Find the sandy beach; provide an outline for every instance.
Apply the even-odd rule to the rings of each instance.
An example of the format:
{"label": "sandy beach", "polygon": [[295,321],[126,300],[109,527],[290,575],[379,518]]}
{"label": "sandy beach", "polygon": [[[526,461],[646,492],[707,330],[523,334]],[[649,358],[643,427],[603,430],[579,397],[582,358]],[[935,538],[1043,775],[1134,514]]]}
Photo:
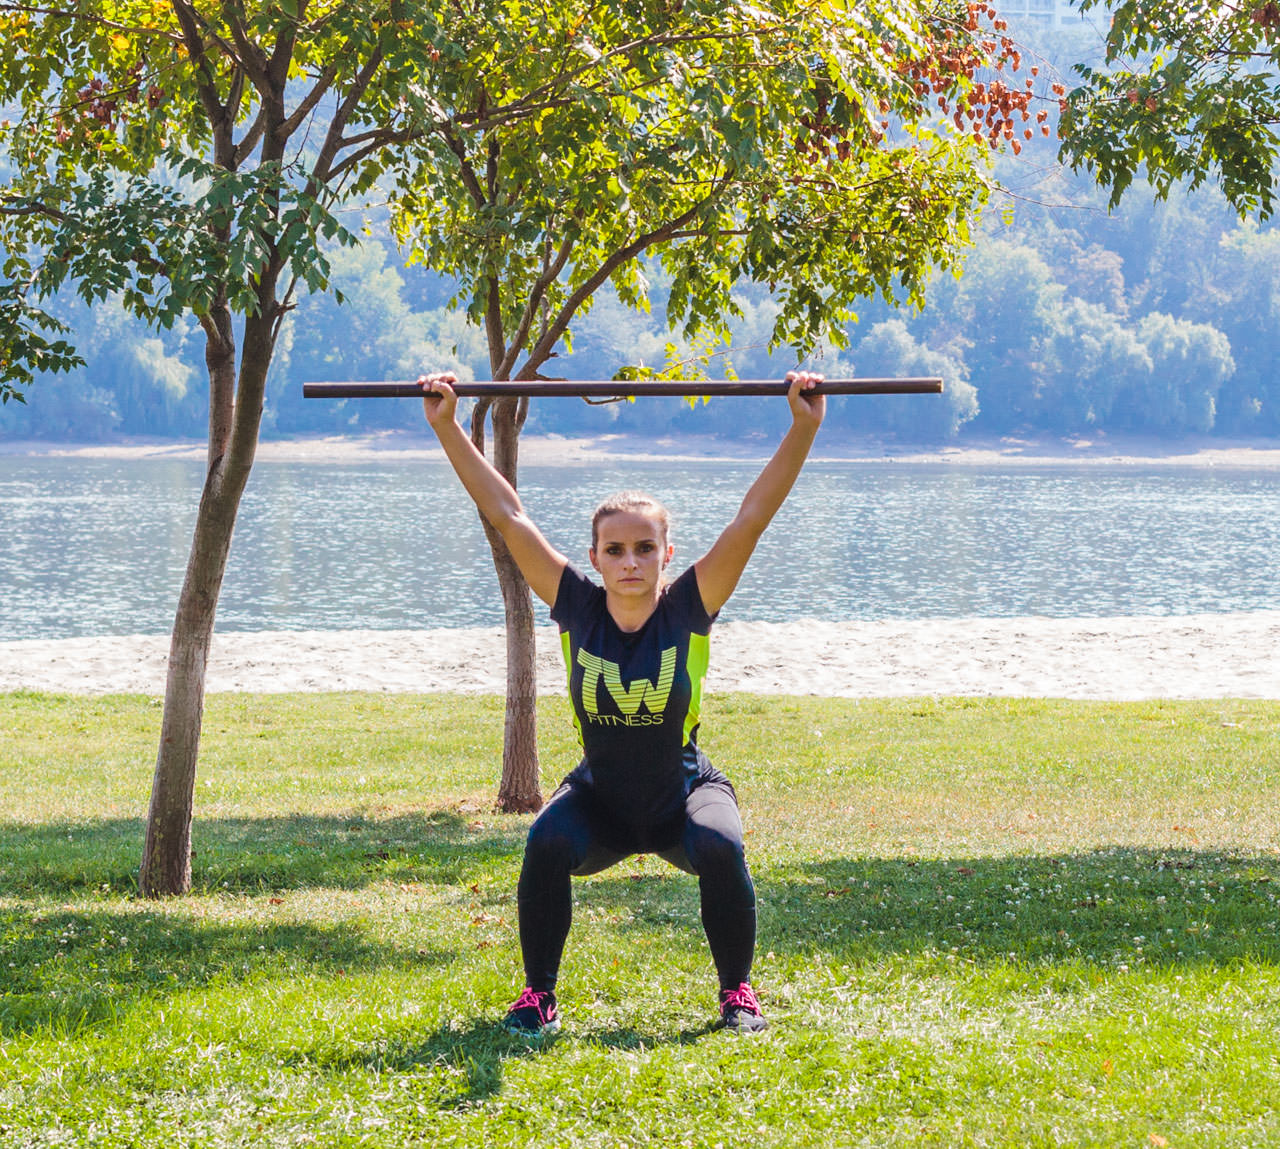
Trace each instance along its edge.
{"label": "sandy beach", "polygon": [[[1280,698],[1280,610],[1239,614],[1091,619],[978,619],[835,623],[809,620],[785,623],[729,622],[715,628],[707,690],[848,697],[935,696],[1013,696],[1100,699]],[[504,638],[498,627],[448,630],[231,633],[215,635],[207,686],[213,692],[371,691],[500,693],[504,688]],[[0,691],[29,690],[93,694],[119,692],[163,694],[168,641],[167,635],[0,642]],[[537,634],[539,690],[563,693],[564,672],[554,628],[541,628]]]}

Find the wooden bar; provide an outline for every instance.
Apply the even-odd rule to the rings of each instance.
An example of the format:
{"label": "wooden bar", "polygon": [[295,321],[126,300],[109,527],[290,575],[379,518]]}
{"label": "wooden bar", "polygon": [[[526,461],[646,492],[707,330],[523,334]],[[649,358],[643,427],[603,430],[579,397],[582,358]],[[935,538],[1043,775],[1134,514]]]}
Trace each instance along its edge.
{"label": "wooden bar", "polygon": [[[540,397],[621,398],[632,396],[752,396],[785,395],[789,386],[784,380],[694,380],[488,381],[460,382],[454,385],[454,392],[461,397],[504,397],[519,396]],[[944,390],[941,378],[853,378],[825,380],[812,390],[823,395],[862,395],[939,394]],[[392,397],[422,398],[425,393],[416,381],[347,382],[310,382],[303,385],[303,397],[330,399]]]}

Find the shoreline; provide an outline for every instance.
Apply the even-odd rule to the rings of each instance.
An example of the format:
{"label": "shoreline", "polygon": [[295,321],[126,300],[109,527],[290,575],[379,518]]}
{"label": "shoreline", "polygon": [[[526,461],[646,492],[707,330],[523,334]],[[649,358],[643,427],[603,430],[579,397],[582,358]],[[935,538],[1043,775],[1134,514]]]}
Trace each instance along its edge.
{"label": "shoreline", "polygon": [[[714,629],[708,692],[878,697],[927,696],[1010,696],[1085,699],[1280,698],[1280,610],[1236,614],[1097,618],[938,619],[834,623],[809,619],[782,623],[724,622]],[[215,634],[206,688],[211,692],[359,691],[504,693],[505,644],[501,627],[431,631],[239,632]],[[1280,440],[1226,443],[1204,440],[1165,444],[1150,440],[977,440],[926,448],[853,437],[820,438],[814,460],[993,467],[1116,466],[1280,469]],[[164,692],[168,634],[0,642],[0,692],[22,689],[83,694]],[[768,457],[773,439],[667,438],[610,435],[591,438],[535,436],[521,440],[523,465],[592,465],[608,460],[753,460]],[[385,433],[350,437],[330,436],[262,443],[260,462],[357,463],[444,459],[434,439],[419,434]],[[94,444],[0,441],[0,456],[203,460],[203,443],[134,440]],[[564,675],[553,627],[538,633],[539,691],[564,694]]]}
{"label": "shoreline", "polygon": [[[1280,439],[1220,440],[1205,436],[1169,442],[1149,437],[972,437],[945,444],[908,444],[862,436],[827,432],[819,437],[811,457],[813,461],[869,462],[982,466],[1053,466],[1057,465],[1230,467],[1280,470]],[[521,437],[521,462],[531,465],[583,465],[630,459],[687,462],[701,460],[765,460],[776,446],[774,437],[758,433],[740,440],[717,436],[645,436],[613,434],[588,437],[533,435]],[[324,435],[260,442],[255,462],[303,462],[356,463],[399,460],[444,460],[435,439],[425,434],[393,431],[349,436]],[[141,459],[204,459],[204,442],[128,438],[110,442],[82,443],[33,440],[0,440],[0,456]]]}
{"label": "shoreline", "polygon": [[[834,623],[810,619],[784,623],[726,622],[713,629],[711,666],[706,683],[708,694],[733,692],[838,697],[1034,697],[1123,701],[1166,699],[1280,699],[1280,610],[1236,614],[1097,618],[946,619]],[[505,641],[502,627],[417,631],[282,631],[215,633],[208,672],[207,691],[261,693],[323,691],[505,693]],[[22,690],[89,695],[113,693],[164,694],[168,635],[0,641],[0,692]],[[564,671],[555,627],[539,627],[536,633],[538,691],[564,694]]]}

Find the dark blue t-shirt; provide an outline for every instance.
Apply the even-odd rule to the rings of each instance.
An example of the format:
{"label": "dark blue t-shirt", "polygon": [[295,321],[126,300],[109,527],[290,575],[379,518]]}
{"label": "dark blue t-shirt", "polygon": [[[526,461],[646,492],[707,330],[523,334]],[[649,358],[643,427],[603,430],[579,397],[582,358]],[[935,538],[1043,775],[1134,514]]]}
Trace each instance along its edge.
{"label": "dark blue t-shirt", "polygon": [[714,618],[706,613],[692,566],[664,589],[653,614],[637,632],[620,630],[606,608],[606,592],[570,564],[564,569],[550,617],[559,625],[574,718],[585,758],[565,781],[587,787],[612,815],[636,828],[657,826],[683,813],[684,802],[693,786],[719,776],[696,745],[703,684],[709,659],[709,631]]}

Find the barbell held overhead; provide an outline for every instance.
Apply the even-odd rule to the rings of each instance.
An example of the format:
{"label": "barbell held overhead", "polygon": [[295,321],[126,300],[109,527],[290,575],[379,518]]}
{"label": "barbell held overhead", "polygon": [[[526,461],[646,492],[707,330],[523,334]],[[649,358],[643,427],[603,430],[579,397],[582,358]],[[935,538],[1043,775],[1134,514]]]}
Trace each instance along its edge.
{"label": "barbell held overhead", "polygon": [[[608,380],[566,381],[558,380],[457,382],[452,388],[459,397],[550,397],[617,398],[659,396],[757,396],[786,395],[788,388],[786,381],[770,379],[766,380]],[[917,378],[860,378],[824,380],[810,392],[826,395],[868,395],[939,394],[944,390],[941,378],[921,377]],[[311,382],[303,384],[303,397],[327,399],[403,397],[421,398],[428,394],[417,381],[347,382]]]}

